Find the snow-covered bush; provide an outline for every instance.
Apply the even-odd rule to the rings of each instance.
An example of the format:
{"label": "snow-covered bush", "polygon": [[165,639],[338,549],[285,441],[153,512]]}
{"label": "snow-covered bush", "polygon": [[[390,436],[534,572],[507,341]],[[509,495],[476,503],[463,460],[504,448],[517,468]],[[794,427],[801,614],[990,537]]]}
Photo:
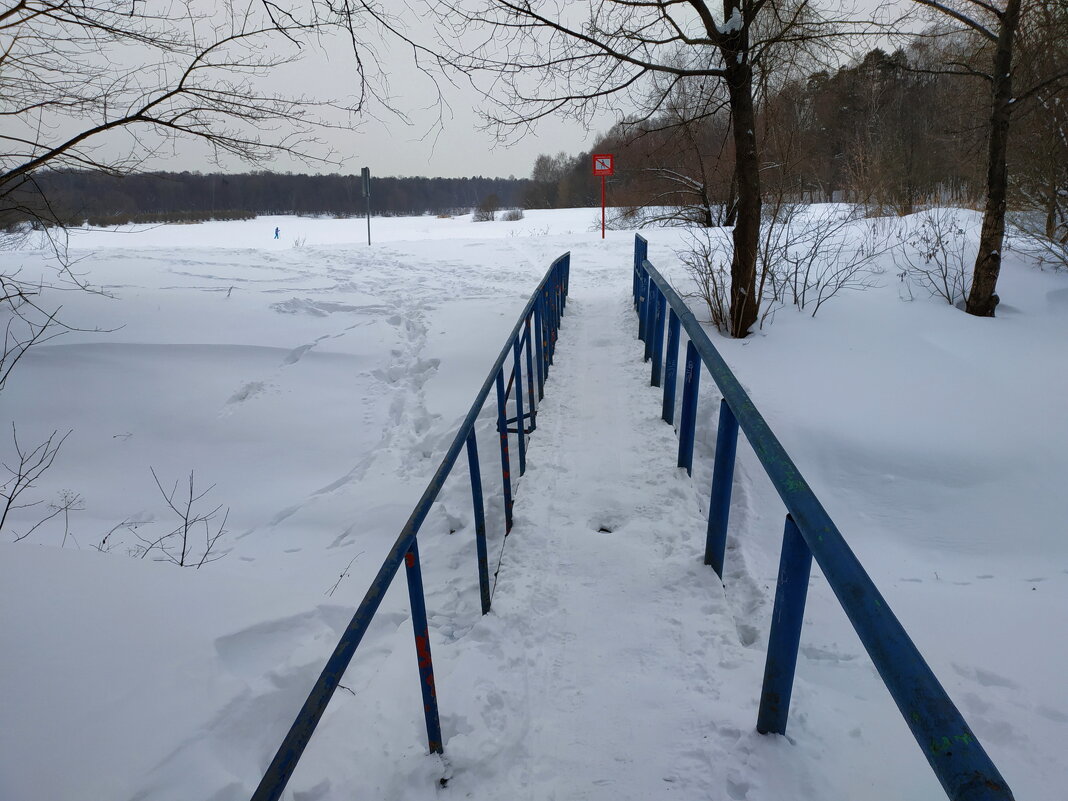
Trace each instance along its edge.
{"label": "snow-covered bush", "polygon": [[[857,290],[872,286],[875,260],[889,249],[890,235],[877,220],[863,220],[859,208],[833,205],[783,204],[768,209],[761,227],[756,303],[760,309],[759,326],[769,321],[777,310],[788,304],[815,316],[823,304],[843,290]],[[718,329],[726,331],[729,323],[730,277],[730,247],[726,229],[706,229],[694,230],[690,235],[688,247],[677,253],[697,286],[696,294],[708,306],[710,320]]]}
{"label": "snow-covered bush", "polygon": [[725,233],[720,229],[701,228],[689,231],[687,246],[676,253],[685,266],[688,273],[697,291],[684,294],[688,297],[699,297],[705,304],[709,314],[709,320],[719,331],[728,331],[730,323],[730,245]]}
{"label": "snow-covered bush", "polygon": [[898,235],[900,246],[895,249],[894,260],[899,270],[898,274],[910,294],[913,281],[926,289],[932,297],[939,297],[952,305],[963,302],[970,288],[971,268],[975,259],[976,246],[969,243],[969,232],[960,216],[966,212],[944,208],[933,208],[921,212],[914,217],[918,224],[907,228]]}
{"label": "snow-covered bush", "polygon": [[1013,249],[1032,258],[1039,267],[1060,270],[1068,270],[1068,216],[1063,215],[1046,220],[1046,214],[1024,211],[1009,215],[1013,230],[1010,241]]}

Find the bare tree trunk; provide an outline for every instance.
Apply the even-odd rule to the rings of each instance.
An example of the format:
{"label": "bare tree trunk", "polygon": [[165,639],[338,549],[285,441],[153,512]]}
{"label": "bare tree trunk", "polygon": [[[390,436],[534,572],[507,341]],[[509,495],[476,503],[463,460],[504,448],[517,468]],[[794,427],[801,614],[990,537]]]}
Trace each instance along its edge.
{"label": "bare tree trunk", "polygon": [[737,170],[732,170],[724,216],[723,226],[732,226],[736,224],[738,211],[737,194]]}
{"label": "bare tree trunk", "polygon": [[[1056,215],[1057,207],[1057,187],[1052,184],[1049,188],[1046,203],[1046,217],[1044,230],[1047,238],[1052,240],[1056,237],[1057,219]],[[1053,184],[1052,179],[1049,183]]]}
{"label": "bare tree trunk", "polygon": [[999,300],[995,290],[1000,271],[1004,238],[1007,195],[1007,151],[1012,99],[1012,64],[1014,39],[1019,20],[1021,0],[1009,0],[1000,20],[992,80],[992,108],[988,158],[987,195],[978,253],[974,267],[972,283],[965,309],[971,315],[992,317]]}
{"label": "bare tree trunk", "polygon": [[737,217],[733,232],[733,253],[731,267],[731,336],[741,338],[747,336],[758,316],[758,299],[756,295],[756,265],[760,228],[761,206],[759,167],[755,136],[755,118],[752,88],[752,70],[747,62],[737,63],[737,53],[724,49],[724,58],[728,65],[727,78],[733,124],[737,197]]}

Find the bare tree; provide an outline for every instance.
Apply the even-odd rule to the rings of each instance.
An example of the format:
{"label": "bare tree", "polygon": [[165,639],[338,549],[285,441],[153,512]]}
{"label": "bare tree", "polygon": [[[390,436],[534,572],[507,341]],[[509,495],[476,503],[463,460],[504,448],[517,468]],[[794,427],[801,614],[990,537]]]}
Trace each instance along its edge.
{"label": "bare tree", "polygon": [[[125,176],[179,138],[202,143],[214,163],[228,157],[259,164],[282,154],[317,163],[335,163],[335,155],[319,137],[324,128],[350,126],[352,116],[373,101],[392,109],[377,67],[376,43],[386,36],[405,36],[395,20],[377,0],[311,0],[292,6],[269,0],[207,2],[184,0],[161,4],[121,0],[14,0],[0,9],[0,249],[16,247],[28,236],[39,236],[54,251],[55,262],[38,275],[26,274],[17,267],[0,266],[0,392],[29,349],[71,328],[50,296],[57,291],[90,289],[86,278],[75,273],[67,256],[62,222],[37,177],[45,170],[80,169]],[[352,49],[355,88],[352,97],[337,99],[281,94],[268,85],[267,78],[299,59],[308,48],[339,39]],[[15,489],[25,489],[23,456],[41,457],[29,475],[36,477],[53,462],[59,447],[54,435],[34,449],[16,445]],[[3,496],[10,510],[13,495]]]}
{"label": "bare tree", "polygon": [[1042,263],[1061,268],[1068,268],[1068,81],[1044,84],[1044,78],[1068,66],[1068,6],[1056,7],[1045,6],[1037,9],[1029,19],[1019,46],[1020,56],[1017,71],[1027,85],[1041,85],[1040,89],[1017,109],[1009,158],[1013,168],[1010,178],[1011,199],[1016,209],[1011,220],[1026,236],[1015,245],[1027,251]]}
{"label": "bare tree", "polygon": [[[194,472],[190,471],[184,494],[179,494],[179,483],[177,479],[169,490],[165,489],[154,469],[150,468],[154,480],[168,507],[178,517],[178,525],[160,536],[146,537],[134,531],[141,544],[138,548],[138,554],[142,559],[152,555],[157,561],[167,561],[182,567],[194,567],[198,569],[204,565],[222,558],[225,554],[216,549],[218,542],[228,532],[225,528],[229,513],[229,508],[224,512],[220,522],[215,522],[222,508],[221,503],[208,510],[198,505],[215,488],[214,484],[203,490],[196,490]],[[125,521],[118,526],[130,527],[129,522]]]}
{"label": "bare tree", "polygon": [[[11,513],[16,510],[40,505],[41,501],[25,502],[20,500],[22,495],[34,486],[38,478],[50,468],[66,438],[72,432],[68,431],[57,439],[58,431],[54,431],[45,441],[31,448],[22,445],[19,441],[16,428],[12,423],[12,436],[14,448],[14,458],[9,462],[4,462],[1,466],[7,475],[0,483],[0,531],[4,528]],[[25,539],[45,522],[66,511],[61,503],[53,512],[22,533],[16,533],[14,537],[15,542]],[[67,509],[75,504],[71,503]]]}
{"label": "bare tree", "polygon": [[[29,347],[63,330],[62,321],[41,297],[50,289],[88,286],[68,270],[61,221],[37,178],[42,170],[81,169],[125,176],[181,138],[201,144],[214,164],[229,158],[257,165],[283,155],[322,165],[340,160],[320,136],[325,129],[351,127],[352,116],[374,104],[394,111],[384,78],[377,68],[377,48],[385,37],[405,37],[397,21],[378,0],[309,0],[296,6],[268,0],[226,1],[220,4],[181,0],[166,4],[145,4],[130,0],[16,0],[0,10],[0,230],[0,248],[16,244],[30,232],[43,232],[59,258],[58,277],[27,277],[0,267],[0,327],[5,330],[5,348],[0,357],[0,386]],[[352,51],[354,78],[352,96],[337,99],[279,93],[267,81],[316,46],[340,41]]]}
{"label": "bare tree", "polygon": [[723,0],[722,4],[698,0],[588,0],[582,3],[556,0],[428,0],[454,35],[447,61],[476,81],[480,73],[492,77],[484,92],[497,104],[486,117],[504,138],[522,134],[541,118],[562,113],[587,121],[601,109],[635,108],[640,111],[631,120],[649,119],[664,108],[677,84],[692,82],[697,95],[716,82],[724,87],[730,114],[738,213],[732,236],[730,297],[731,335],[744,338],[757,320],[756,271],[761,203],[754,78],[767,54],[777,46],[830,39],[832,30],[810,0]]}
{"label": "bare tree", "polygon": [[[617,226],[650,225],[696,226],[709,227],[734,224],[736,207],[733,202],[736,192],[733,179],[730,122],[726,93],[721,82],[699,87],[696,82],[674,82],[659,113],[646,120],[626,121],[614,127],[610,134],[595,146],[596,151],[616,152],[625,186],[618,195],[629,209],[616,215]],[[654,88],[659,82],[653,78]]]}
{"label": "bare tree", "polygon": [[[0,62],[0,109],[5,121],[0,158],[0,197],[8,198],[31,182],[33,173],[43,167],[74,167],[117,173],[129,172],[176,136],[205,142],[216,159],[228,155],[256,164],[284,154],[315,162],[331,161],[334,155],[315,135],[322,126],[347,127],[348,121],[330,117],[332,112],[352,113],[363,109],[371,95],[383,100],[382,85],[368,68],[366,56],[385,27],[395,31],[392,19],[374,2],[351,4],[317,0],[289,9],[268,0],[241,4],[228,0],[219,6],[186,0],[160,7],[141,5],[129,0],[21,0],[0,13],[0,31],[6,43]],[[308,45],[337,31],[350,38],[355,59],[356,95],[342,100],[283,95],[268,87],[263,78],[298,60]],[[120,155],[101,147],[115,132],[125,132]]]}
{"label": "bare tree", "polygon": [[951,209],[933,208],[916,215],[917,227],[899,234],[902,246],[894,253],[901,280],[911,296],[911,290],[906,284],[914,280],[926,289],[932,297],[940,297],[952,306],[962,302],[968,294],[969,233],[958,218],[958,212]]}
{"label": "bare tree", "polygon": [[1017,72],[1014,55],[1022,38],[1049,23],[1063,20],[1065,9],[1064,0],[912,0],[917,4],[934,11],[975,36],[990,53],[989,69],[980,69],[968,61],[946,65],[959,74],[978,77],[988,82],[991,90],[987,160],[986,197],[981,234],[965,311],[976,316],[993,316],[999,299],[995,291],[1000,272],[1004,243],[1009,181],[1007,156],[1011,121],[1014,107],[1068,80],[1068,64],[1057,64],[1051,73],[1039,77],[1027,86],[1021,86],[1013,80]]}

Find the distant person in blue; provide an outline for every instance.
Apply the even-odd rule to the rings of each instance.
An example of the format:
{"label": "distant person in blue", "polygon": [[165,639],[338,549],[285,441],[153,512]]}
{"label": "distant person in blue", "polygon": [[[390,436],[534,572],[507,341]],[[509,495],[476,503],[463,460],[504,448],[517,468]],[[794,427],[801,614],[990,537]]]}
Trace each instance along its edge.
{"label": "distant person in blue", "polygon": [[280,235],[280,228],[276,226],[274,233],[274,239],[279,239]]}

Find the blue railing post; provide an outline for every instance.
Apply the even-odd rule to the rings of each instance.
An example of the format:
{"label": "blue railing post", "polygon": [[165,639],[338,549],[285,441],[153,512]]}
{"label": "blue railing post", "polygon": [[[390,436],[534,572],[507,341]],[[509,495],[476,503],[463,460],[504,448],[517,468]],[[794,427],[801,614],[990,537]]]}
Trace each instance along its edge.
{"label": "blue railing post", "polygon": [[548,313],[547,340],[548,363],[551,365],[553,361],[555,346],[555,340],[557,324],[557,311],[555,297],[555,293],[552,292],[550,287],[547,283],[545,294]]}
{"label": "blue railing post", "polygon": [[525,322],[525,333],[524,337],[526,354],[526,371],[528,398],[527,408],[531,425],[527,428],[528,433],[532,433],[536,428],[536,413],[534,367],[531,321],[529,315]]}
{"label": "blue railing post", "polygon": [[561,263],[562,277],[562,308],[566,308],[569,297],[570,260],[570,255],[566,254],[563,258]]}
{"label": "blue railing post", "polygon": [[476,436],[473,428],[468,435],[466,443],[471,484],[475,531],[478,569],[482,614],[487,614],[491,606],[485,514]]}
{"label": "blue railing post", "polygon": [[647,338],[647,326],[648,280],[645,276],[644,271],[640,271],[639,282],[638,311],[639,324],[638,337],[640,341],[645,342]]}
{"label": "blue railing post", "polygon": [[510,532],[512,525],[512,495],[510,474],[507,411],[503,370],[502,365],[496,379],[496,388],[498,403],[498,430],[500,434],[500,445],[502,469],[502,483],[506,528],[506,534]]}
{"label": "blue railing post", "polygon": [[550,294],[552,307],[552,313],[550,335],[550,354],[555,358],[555,349],[558,337],[561,313],[558,295],[554,289]]}
{"label": "blue railing post", "polygon": [[534,362],[531,318],[529,316],[525,322],[525,332],[524,336],[526,353],[526,371],[528,399],[527,407],[529,411],[530,425],[527,432],[533,432],[536,428],[535,371]]}
{"label": "blue railing post", "polygon": [[426,725],[429,750],[433,753],[443,753],[442,740],[434,679],[434,675],[425,602],[418,551],[417,538],[413,538],[411,545],[405,557],[406,572],[416,650]]}
{"label": "blue railing post", "polygon": [[526,438],[524,424],[523,380],[521,363],[522,345],[522,337],[517,334],[513,346],[514,362],[516,419],[517,429],[519,468],[520,476],[525,475],[526,457]]}
{"label": "blue railing post", "polygon": [[665,368],[662,414],[662,419],[671,425],[674,421],[677,380],[677,370],[680,340],[680,321],[675,311],[671,310],[669,314],[667,348]]}
{"label": "blue railing post", "polygon": [[559,275],[558,291],[560,296],[560,314],[561,318],[566,307],[567,299],[567,295],[564,288],[565,283],[567,279],[566,272],[562,264]]}
{"label": "blue railing post", "polygon": [[733,477],[737,446],[738,423],[726,400],[721,400],[708,522],[704,563],[711,566],[722,580]]}
{"label": "blue railing post", "polygon": [[551,323],[551,310],[547,296],[544,292],[541,300],[543,324],[542,334],[543,340],[542,345],[545,368],[545,377],[548,378],[552,361],[551,356],[551,339],[550,335]]}
{"label": "blue railing post", "polygon": [[788,515],[786,519],[767,655],[765,671],[756,729],[762,734],[775,733],[785,735],[811,567],[812,555],[792,517]]}
{"label": "blue railing post", "polygon": [[642,236],[635,234],[634,259],[634,303],[636,311],[640,309],[640,304],[641,292],[644,285],[644,272],[642,269],[642,264],[647,257],[648,247],[647,241]]}
{"label": "blue railing post", "polygon": [[652,339],[652,352],[651,385],[658,388],[661,384],[665,322],[666,298],[657,288],[655,299],[655,321]]}
{"label": "blue railing post", "polygon": [[692,463],[694,446],[700,372],[700,363],[697,350],[693,342],[689,341],[687,345],[683,390],[683,396],[679,435],[678,466],[686,469],[688,474],[692,474]]}
{"label": "blue railing post", "polygon": [[659,291],[650,277],[646,281],[645,298],[645,327],[644,325],[645,338],[644,361],[649,361],[652,353],[653,332],[657,307],[656,295]]}
{"label": "blue railing post", "polygon": [[542,400],[544,396],[545,373],[546,369],[545,358],[545,352],[544,323],[542,311],[542,302],[540,296],[533,306],[534,322],[534,328],[537,374],[538,399]]}
{"label": "blue railing post", "polygon": [[563,312],[562,283],[562,278],[561,269],[558,265],[558,269],[554,272],[553,289],[556,313],[556,327],[559,328],[560,322]]}

